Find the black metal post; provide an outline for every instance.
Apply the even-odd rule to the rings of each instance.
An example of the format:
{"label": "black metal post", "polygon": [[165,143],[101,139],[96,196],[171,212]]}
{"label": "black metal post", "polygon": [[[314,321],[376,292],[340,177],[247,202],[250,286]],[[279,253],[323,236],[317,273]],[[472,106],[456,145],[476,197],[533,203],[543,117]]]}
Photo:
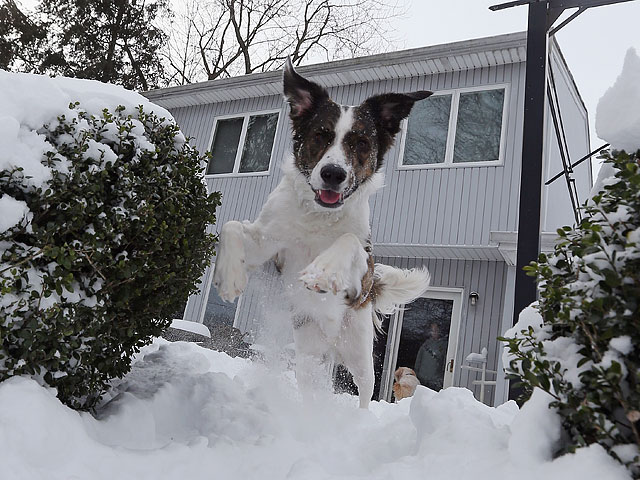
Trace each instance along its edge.
{"label": "black metal post", "polygon": [[519,312],[537,298],[535,281],[533,277],[528,277],[522,269],[538,256],[540,249],[540,236],[543,152],[545,124],[548,44],[548,1],[529,3],[524,114],[524,128],[521,175],[515,291],[514,306],[514,325],[517,321]]}
{"label": "black metal post", "polygon": [[[548,2],[542,1],[529,4],[526,67],[523,138],[517,248],[513,323],[517,323],[519,314],[524,308],[537,299],[537,292],[535,279],[526,275],[523,268],[538,257],[540,250],[540,238],[543,154],[545,124],[548,46]],[[509,389],[509,398],[516,401],[523,393],[510,384]]]}

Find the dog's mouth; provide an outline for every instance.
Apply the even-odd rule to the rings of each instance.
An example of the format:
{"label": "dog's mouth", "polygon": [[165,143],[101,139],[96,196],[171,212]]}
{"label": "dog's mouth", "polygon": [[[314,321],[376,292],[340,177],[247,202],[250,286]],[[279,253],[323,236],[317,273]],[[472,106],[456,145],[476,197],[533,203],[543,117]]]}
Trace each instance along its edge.
{"label": "dog's mouth", "polygon": [[320,205],[324,207],[330,208],[334,208],[338,207],[342,205],[344,201],[344,196],[342,193],[331,190],[325,189],[315,190],[315,201]]}

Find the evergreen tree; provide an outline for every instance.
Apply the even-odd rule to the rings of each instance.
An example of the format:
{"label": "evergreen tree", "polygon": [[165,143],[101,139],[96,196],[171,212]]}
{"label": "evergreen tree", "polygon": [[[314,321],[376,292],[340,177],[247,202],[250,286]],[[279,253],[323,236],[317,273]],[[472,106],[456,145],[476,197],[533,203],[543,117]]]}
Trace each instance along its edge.
{"label": "evergreen tree", "polygon": [[38,58],[42,58],[47,54],[44,47],[47,34],[44,25],[35,21],[25,14],[13,0],[5,0],[0,5],[0,68],[8,70],[37,71],[37,67],[41,62]]}
{"label": "evergreen tree", "polygon": [[[167,9],[167,0],[42,0],[32,16],[20,10],[13,0],[6,0],[0,10],[0,28],[12,34],[10,40],[0,42],[0,58],[1,66],[17,71],[57,74],[120,84],[128,88],[144,90],[157,86],[163,73],[161,60],[158,52],[167,37],[154,23],[158,16]],[[21,53],[31,51],[28,60],[20,58]]]}

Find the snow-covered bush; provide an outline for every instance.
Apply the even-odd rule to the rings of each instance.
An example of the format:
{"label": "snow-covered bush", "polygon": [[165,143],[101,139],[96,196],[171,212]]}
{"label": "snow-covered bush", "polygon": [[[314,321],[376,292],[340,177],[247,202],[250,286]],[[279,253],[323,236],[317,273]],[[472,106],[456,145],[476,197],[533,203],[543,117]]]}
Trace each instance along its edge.
{"label": "snow-covered bush", "polygon": [[511,379],[521,382],[528,397],[535,386],[551,394],[555,400],[551,403],[562,419],[566,433],[561,452],[574,451],[576,447],[599,443],[639,476],[640,413],[640,177],[639,152],[631,155],[621,152],[605,153],[606,161],[617,173],[605,181],[602,189],[586,206],[587,218],[576,228],[565,227],[558,232],[560,239],[551,256],[541,255],[539,261],[528,267],[528,274],[538,277],[540,297],[539,304],[522,312],[519,324],[505,334],[508,348],[507,357]]}
{"label": "snow-covered bush", "polygon": [[[13,139],[0,149],[0,381],[26,373],[57,389],[60,400],[76,408],[89,408],[98,400],[111,378],[123,376],[129,369],[132,355],[169,325],[172,314],[183,306],[189,293],[195,290],[197,282],[213,252],[213,236],[204,232],[207,225],[214,222],[220,194],[208,194],[201,175],[201,156],[186,140],[175,123],[142,109],[121,106],[92,115],[76,102],[54,119],[38,128],[21,126],[14,118],[0,118],[0,148],[4,137]],[[28,162],[35,144],[41,153],[39,159]]]}

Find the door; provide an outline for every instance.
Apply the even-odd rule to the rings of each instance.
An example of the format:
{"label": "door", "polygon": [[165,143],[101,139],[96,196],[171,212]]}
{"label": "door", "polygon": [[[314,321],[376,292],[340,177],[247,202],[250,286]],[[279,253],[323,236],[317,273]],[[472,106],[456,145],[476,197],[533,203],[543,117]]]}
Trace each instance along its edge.
{"label": "door", "polygon": [[393,374],[398,367],[408,367],[414,370],[421,384],[437,391],[452,386],[458,340],[463,290],[432,287],[425,295],[407,306],[393,317],[390,322],[379,398],[390,402],[392,398]]}

